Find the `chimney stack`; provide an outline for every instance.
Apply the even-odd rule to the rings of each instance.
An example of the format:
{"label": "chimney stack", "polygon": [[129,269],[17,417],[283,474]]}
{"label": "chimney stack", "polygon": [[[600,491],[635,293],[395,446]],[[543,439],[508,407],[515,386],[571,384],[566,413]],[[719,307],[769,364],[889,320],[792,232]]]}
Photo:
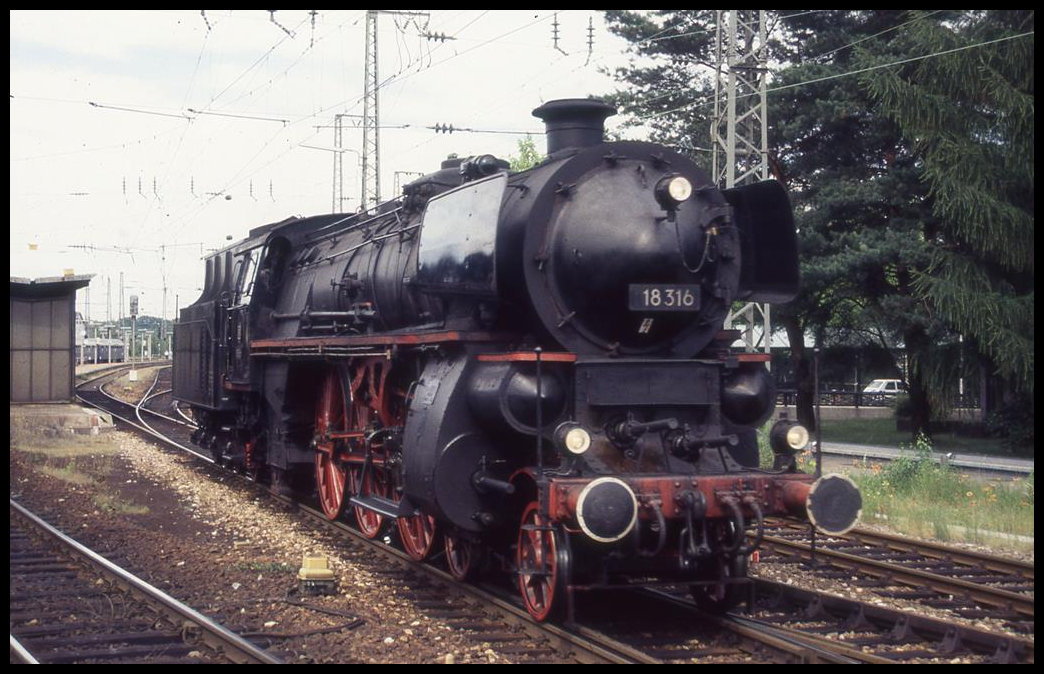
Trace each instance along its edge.
{"label": "chimney stack", "polygon": [[589,147],[603,143],[605,118],[616,114],[616,108],[598,99],[561,99],[548,102],[534,110],[532,114],[545,122],[548,156],[565,149]]}

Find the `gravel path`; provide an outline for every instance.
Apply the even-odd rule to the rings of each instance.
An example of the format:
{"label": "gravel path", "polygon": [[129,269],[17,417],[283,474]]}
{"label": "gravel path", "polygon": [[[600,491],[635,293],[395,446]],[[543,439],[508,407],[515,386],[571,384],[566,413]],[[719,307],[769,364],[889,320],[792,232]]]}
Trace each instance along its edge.
{"label": "gravel path", "polygon": [[[289,661],[306,663],[484,663],[509,661],[485,645],[469,642],[454,628],[427,615],[399,594],[394,581],[373,574],[355,562],[337,539],[298,520],[238,486],[215,481],[201,474],[202,469],[158,449],[128,433],[114,431],[101,437],[73,440],[86,445],[77,450],[46,446],[35,449],[23,439],[11,453],[10,482],[12,496],[73,536],[204,613],[222,617],[231,629],[269,635],[274,651]],[[337,593],[329,597],[298,597],[296,576],[305,555],[326,555],[337,578]],[[336,629],[354,622],[356,616],[364,621],[358,627]],[[334,631],[290,638],[284,636],[324,630]]]}

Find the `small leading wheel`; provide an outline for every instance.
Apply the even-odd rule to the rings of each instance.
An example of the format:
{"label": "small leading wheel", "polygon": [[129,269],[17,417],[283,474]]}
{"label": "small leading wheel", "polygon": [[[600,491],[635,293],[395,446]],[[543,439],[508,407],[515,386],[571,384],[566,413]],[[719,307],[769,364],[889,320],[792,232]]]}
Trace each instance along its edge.
{"label": "small leading wheel", "polygon": [[466,581],[475,576],[482,563],[482,554],[480,545],[466,538],[446,533],[444,540],[446,562],[450,574],[458,581]]}
{"label": "small leading wheel", "polygon": [[337,520],[343,512],[347,501],[346,495],[347,469],[344,463],[342,443],[332,436],[339,433],[344,434],[347,422],[347,414],[340,376],[336,370],[330,370],[324,379],[317,404],[314,433],[315,455],[315,477],[320,504],[326,517],[331,520]]}
{"label": "small leading wheel", "polygon": [[535,620],[542,621],[560,616],[565,606],[566,600],[566,588],[569,572],[568,554],[561,541],[561,535],[554,526],[539,514],[539,508],[537,502],[532,502],[524,510],[519,530],[517,550],[517,564],[518,584],[526,609]]}
{"label": "small leading wheel", "polygon": [[[720,583],[713,585],[690,585],[691,595],[699,608],[709,613],[722,614],[736,607],[746,596],[747,585],[741,583],[731,584]],[[709,563],[706,572],[701,574],[701,580],[711,581],[746,578],[749,564],[749,556],[741,554],[731,558],[716,558]]]}
{"label": "small leading wheel", "polygon": [[[384,497],[386,490],[379,488],[383,480],[378,478],[375,485],[374,469],[369,470],[365,481],[360,489],[360,484],[362,480],[363,466],[358,465],[350,468],[349,473],[349,484],[350,492],[361,496],[380,495]],[[371,510],[358,506],[353,506],[353,511],[360,531],[366,538],[373,539],[377,537],[381,530],[384,522],[383,516]]]}
{"label": "small leading wheel", "polygon": [[420,561],[426,559],[433,551],[436,538],[436,522],[433,516],[422,514],[409,517],[400,517],[397,521],[401,541],[406,552],[415,560]]}

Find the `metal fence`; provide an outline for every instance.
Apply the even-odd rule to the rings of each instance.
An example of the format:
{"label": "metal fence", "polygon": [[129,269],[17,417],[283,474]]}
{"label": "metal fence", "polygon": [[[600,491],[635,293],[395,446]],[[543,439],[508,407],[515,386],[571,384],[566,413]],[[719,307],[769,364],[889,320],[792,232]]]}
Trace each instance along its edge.
{"label": "metal fence", "polygon": [[[837,391],[820,391],[819,396],[819,404],[823,406],[866,407],[894,407],[897,394],[893,393],[872,393]],[[797,396],[797,389],[777,389],[777,405],[784,406],[796,406]],[[979,396],[966,394],[957,397],[955,408],[962,409],[979,409]]]}

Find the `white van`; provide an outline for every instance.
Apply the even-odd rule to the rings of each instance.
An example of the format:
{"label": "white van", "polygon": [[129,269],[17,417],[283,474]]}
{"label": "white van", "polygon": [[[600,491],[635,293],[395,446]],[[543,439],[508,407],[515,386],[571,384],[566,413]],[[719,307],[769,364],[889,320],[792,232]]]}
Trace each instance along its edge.
{"label": "white van", "polygon": [[863,389],[863,393],[892,394],[897,394],[905,391],[906,387],[902,380],[896,379],[875,379]]}

